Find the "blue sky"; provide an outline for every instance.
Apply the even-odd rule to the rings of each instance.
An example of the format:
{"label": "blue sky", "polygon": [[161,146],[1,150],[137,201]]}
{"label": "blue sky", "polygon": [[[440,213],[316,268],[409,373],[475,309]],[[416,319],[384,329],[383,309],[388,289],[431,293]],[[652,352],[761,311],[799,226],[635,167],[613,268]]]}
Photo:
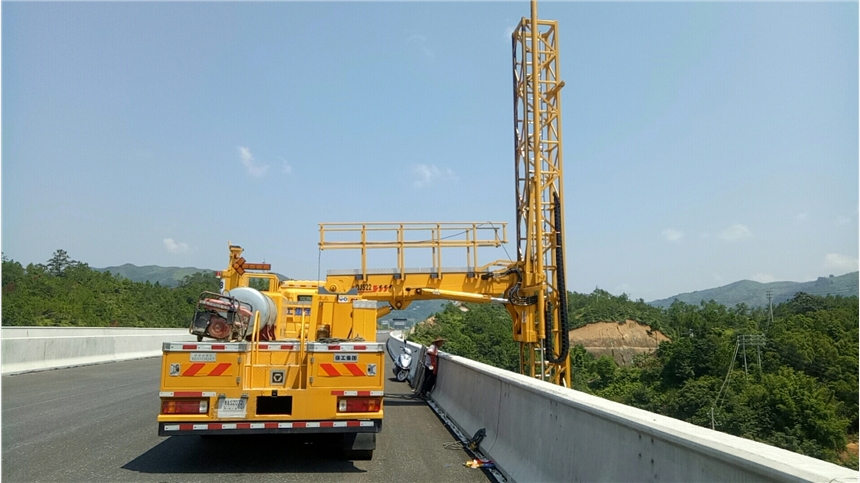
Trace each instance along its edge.
{"label": "blue sky", "polygon": [[[318,252],[318,223],[350,221],[500,221],[514,229],[514,170],[510,32],[530,8],[526,1],[497,3],[16,3],[2,3],[2,252],[20,263],[45,262],[57,248],[96,268],[124,264],[224,268],[228,241],[244,246],[248,261],[265,261],[289,277],[314,279],[328,269],[357,267],[357,253]],[[567,273],[569,290],[591,292],[595,287],[647,301],[745,279],[802,281],[858,270],[858,3],[608,3],[542,2],[538,16],[559,21],[564,154]],[[517,253],[511,242],[506,249],[481,252],[482,263]]]}

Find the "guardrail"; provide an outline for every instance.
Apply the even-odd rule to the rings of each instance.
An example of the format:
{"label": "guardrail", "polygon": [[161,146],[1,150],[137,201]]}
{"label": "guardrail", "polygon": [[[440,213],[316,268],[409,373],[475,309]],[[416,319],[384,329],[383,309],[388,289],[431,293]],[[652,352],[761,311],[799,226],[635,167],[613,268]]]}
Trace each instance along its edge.
{"label": "guardrail", "polygon": [[1,327],[0,334],[2,346],[2,361],[0,361],[0,372],[5,375],[116,361],[160,356],[163,342],[176,341],[195,340],[186,329],[108,328],[82,327]]}
{"label": "guardrail", "polygon": [[858,482],[857,471],[764,444],[722,433],[489,366],[456,356],[440,353],[439,375],[432,398],[460,428],[463,433],[470,435],[485,427],[486,436],[480,446],[509,480],[519,482],[618,481],[656,482],[749,481],[795,482]]}

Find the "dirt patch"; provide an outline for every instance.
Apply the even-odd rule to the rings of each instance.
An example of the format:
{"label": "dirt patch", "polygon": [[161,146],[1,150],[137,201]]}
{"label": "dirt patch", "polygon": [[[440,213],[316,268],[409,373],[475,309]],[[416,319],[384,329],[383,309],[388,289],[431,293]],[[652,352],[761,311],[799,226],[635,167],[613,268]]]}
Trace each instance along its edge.
{"label": "dirt patch", "polygon": [[652,330],[649,326],[640,324],[632,320],[627,320],[623,322],[595,322],[568,332],[571,345],[583,345],[587,352],[596,357],[606,355],[611,357],[620,365],[629,365],[636,355],[648,353],[655,351],[660,342],[671,340],[658,330]]}

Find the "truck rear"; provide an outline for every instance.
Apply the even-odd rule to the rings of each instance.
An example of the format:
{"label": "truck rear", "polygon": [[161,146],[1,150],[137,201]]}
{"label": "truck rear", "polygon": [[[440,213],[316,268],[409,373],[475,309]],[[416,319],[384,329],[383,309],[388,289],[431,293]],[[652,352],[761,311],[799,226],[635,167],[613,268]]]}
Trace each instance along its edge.
{"label": "truck rear", "polygon": [[[241,247],[231,246],[230,265],[221,273],[222,293],[202,294],[189,331],[198,336],[198,342],[165,343],[163,349],[158,430],[160,436],[293,433],[308,434],[328,433],[339,437],[346,457],[352,459],[371,459],[383,417],[383,344],[376,341],[376,302],[353,295],[319,293],[320,282],[282,281],[270,273],[254,274],[246,271]],[[268,282],[268,290],[258,290],[247,286],[254,277]]]}

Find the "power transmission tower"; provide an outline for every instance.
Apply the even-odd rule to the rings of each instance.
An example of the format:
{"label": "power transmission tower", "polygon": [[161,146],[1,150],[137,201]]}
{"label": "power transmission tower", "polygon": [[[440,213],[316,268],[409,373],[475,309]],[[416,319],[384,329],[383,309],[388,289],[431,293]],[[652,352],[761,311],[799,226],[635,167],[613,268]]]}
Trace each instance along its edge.
{"label": "power transmission tower", "polygon": [[759,371],[761,374],[761,357],[760,348],[767,343],[764,334],[749,334],[745,335],[738,335],[736,341],[736,347],[728,368],[724,381],[714,401],[710,410],[711,423],[712,429],[715,429],[715,410],[721,408],[722,400],[727,395],[731,378],[733,368],[736,361],[738,352],[743,348],[744,362],[745,371],[748,375],[746,353],[746,346],[756,347]]}
{"label": "power transmission tower", "polygon": [[746,346],[755,347],[757,352],[757,357],[759,372],[761,372],[761,355],[760,348],[767,343],[764,334],[748,334],[746,335],[739,335],[737,338],[736,353],[737,351],[737,347],[743,347],[744,366],[745,372],[748,374],[746,351]]}

